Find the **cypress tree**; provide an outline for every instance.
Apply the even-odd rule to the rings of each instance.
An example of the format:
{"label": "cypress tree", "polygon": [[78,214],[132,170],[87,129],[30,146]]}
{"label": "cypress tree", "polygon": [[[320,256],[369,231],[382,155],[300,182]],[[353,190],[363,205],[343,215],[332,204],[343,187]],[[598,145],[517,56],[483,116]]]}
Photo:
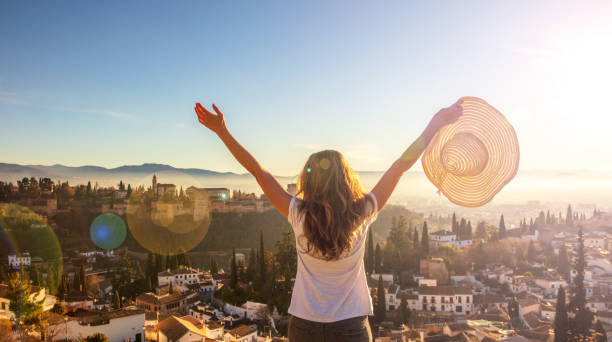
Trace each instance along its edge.
{"label": "cypress tree", "polygon": [[88,288],[87,285],[87,276],[84,267],[84,265],[81,265],[80,272],[80,288],[82,292],[87,293]]}
{"label": "cypress tree", "polygon": [[452,231],[453,233],[457,234],[457,224],[456,215],[453,211],[452,217],[452,221],[451,223]]}
{"label": "cypress tree", "polygon": [[586,266],[583,235],[582,228],[580,228],[578,235],[578,243],[577,258],[575,266],[576,272],[576,277],[574,278],[573,295],[572,301],[570,303],[570,310],[576,314],[570,323],[572,332],[571,333],[573,338],[580,338],[588,335],[592,324],[592,320],[593,316],[586,306],[586,292],[584,286],[584,270]]}
{"label": "cypress tree", "polygon": [[230,289],[236,289],[238,280],[237,275],[237,268],[236,261],[235,248],[234,247],[232,253],[231,268]]}
{"label": "cypress tree", "polygon": [[376,244],[376,245],[374,261],[375,263],[375,272],[379,274],[383,273],[382,272],[382,254],[381,249],[379,243]]}
{"label": "cypress tree", "polygon": [[571,278],[569,262],[567,251],[565,244],[562,244],[560,248],[559,247],[558,266],[558,270],[559,272],[563,277],[566,281],[568,283],[570,282]]}
{"label": "cypress tree", "polygon": [[215,257],[211,256],[210,261],[210,270],[211,274],[215,274],[218,273],[218,265]]}
{"label": "cypress tree", "polygon": [[422,230],[421,241],[421,252],[423,257],[427,257],[429,254],[429,240],[427,223],[428,222],[424,221]]}
{"label": "cypress tree", "polygon": [[500,240],[506,238],[506,230],[503,213],[500,218],[499,229],[499,238]]}
{"label": "cypress tree", "polygon": [[572,225],[573,227],[573,217],[571,205],[568,205],[566,217],[566,225],[571,227]]}
{"label": "cypress tree", "polygon": [[536,253],[534,245],[532,240],[529,241],[527,252],[527,260],[530,262],[534,262],[536,258]]}
{"label": "cypress tree", "polygon": [[379,275],[376,306],[374,315],[375,317],[375,321],[380,323],[384,321],[386,317],[386,308],[385,291],[384,284],[382,279],[382,275]]}
{"label": "cypress tree", "polygon": [[113,304],[113,308],[116,309],[120,309],[121,307],[121,300],[118,291],[116,290],[114,294]]}
{"label": "cypress tree", "polygon": [[568,334],[569,324],[567,311],[566,306],[566,300],[565,291],[563,287],[559,288],[557,296],[556,311],[554,323],[554,327],[555,335],[554,342],[568,342]]}
{"label": "cypress tree", "polygon": [[372,274],[372,273],[374,269],[374,252],[373,237],[372,228],[370,228],[368,234],[368,239],[366,257],[366,261],[365,266],[367,275],[368,274]]}
{"label": "cypress tree", "polygon": [[420,243],[419,240],[418,231],[416,227],[415,227],[413,231],[413,247],[415,250],[419,248]]}
{"label": "cypress tree", "polygon": [[467,222],[466,235],[466,239],[471,241],[473,233],[473,229],[470,221]]}
{"label": "cypress tree", "polygon": [[260,234],[260,254],[258,259],[260,266],[259,264],[259,269],[260,275],[262,282],[262,284],[266,282],[266,274],[265,255],[264,242],[263,235],[263,231],[261,231]]}

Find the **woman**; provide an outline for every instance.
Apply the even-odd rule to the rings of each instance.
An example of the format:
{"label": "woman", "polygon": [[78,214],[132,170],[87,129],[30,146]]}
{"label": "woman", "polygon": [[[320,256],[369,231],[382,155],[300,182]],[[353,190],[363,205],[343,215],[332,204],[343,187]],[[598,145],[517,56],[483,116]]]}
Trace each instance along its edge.
{"label": "woman", "polygon": [[372,337],[367,316],[374,314],[363,262],[368,227],[376,218],[378,212],[383,208],[404,172],[410,169],[439,129],[444,126],[457,120],[462,112],[461,99],[450,107],[442,109],[435,115],[421,135],[385,173],[371,192],[366,194],[357,176],[340,153],[331,149],[311,154],[299,176],[297,196],[291,196],[281,185],[227,130],[222,112],[213,104],[214,115],[198,102],[195,108],[199,122],[216,133],[237,160],[253,175],[271,204],[289,220],[295,233],[298,258],[298,267],[289,312],[292,316],[289,329],[290,342],[345,341],[371,341]]}

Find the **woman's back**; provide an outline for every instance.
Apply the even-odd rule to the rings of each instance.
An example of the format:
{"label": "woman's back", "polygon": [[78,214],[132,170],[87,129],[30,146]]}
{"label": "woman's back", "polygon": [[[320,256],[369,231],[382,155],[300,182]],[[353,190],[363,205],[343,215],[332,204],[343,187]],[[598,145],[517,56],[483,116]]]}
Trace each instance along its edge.
{"label": "woman's back", "polygon": [[375,219],[378,210],[375,197],[372,193],[366,194],[373,200],[366,203],[364,216],[368,218],[354,231],[352,248],[344,253],[339,258],[332,260],[327,260],[312,249],[308,247],[308,241],[304,234],[304,215],[299,210],[301,200],[294,196],[290,202],[288,219],[295,233],[298,265],[297,272],[289,313],[297,317],[316,322],[333,322],[359,316],[371,315],[373,311],[363,261],[368,227]]}

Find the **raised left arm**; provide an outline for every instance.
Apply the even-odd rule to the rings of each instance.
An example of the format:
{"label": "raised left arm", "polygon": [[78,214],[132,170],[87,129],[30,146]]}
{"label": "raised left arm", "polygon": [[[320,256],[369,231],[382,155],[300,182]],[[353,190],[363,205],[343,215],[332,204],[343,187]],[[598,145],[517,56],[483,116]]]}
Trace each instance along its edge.
{"label": "raised left arm", "polygon": [[268,199],[277,210],[287,218],[291,197],[272,174],[261,166],[258,162],[230,133],[225,124],[223,113],[213,103],[213,108],[217,115],[210,112],[199,103],[197,103],[195,109],[199,122],[217,134],[235,158],[247,171],[253,175]]}

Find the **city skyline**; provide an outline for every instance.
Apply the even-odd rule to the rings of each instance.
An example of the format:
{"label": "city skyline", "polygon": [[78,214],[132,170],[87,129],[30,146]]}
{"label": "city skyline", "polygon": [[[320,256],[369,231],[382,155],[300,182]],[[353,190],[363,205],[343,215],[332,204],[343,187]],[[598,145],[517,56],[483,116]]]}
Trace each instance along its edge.
{"label": "city skyline", "polygon": [[[576,5],[551,2],[490,3],[475,1],[460,5],[390,3],[385,7],[364,3],[260,4],[224,4],[204,3],[146,6],[142,3],[83,4],[72,2],[40,4],[8,3],[1,5],[0,26],[8,34],[0,38],[0,52],[4,61],[0,66],[0,114],[4,123],[0,128],[2,162],[29,165],[95,165],[109,168],[150,163],[244,173],[216,137],[198,124],[192,107],[196,100],[207,106],[214,102],[224,111],[230,130],[268,170],[277,175],[296,175],[311,152],[328,148],[340,149],[356,171],[384,171],[422,131],[432,114],[464,95],[480,96],[504,113],[516,130],[521,150],[521,170],[612,170],[612,161],[601,157],[612,148],[612,142],[607,135],[606,94],[607,82],[612,76],[612,48],[605,42],[612,33],[612,25],[606,20],[612,12],[612,5],[605,1]],[[421,171],[420,162],[412,170]]]}

